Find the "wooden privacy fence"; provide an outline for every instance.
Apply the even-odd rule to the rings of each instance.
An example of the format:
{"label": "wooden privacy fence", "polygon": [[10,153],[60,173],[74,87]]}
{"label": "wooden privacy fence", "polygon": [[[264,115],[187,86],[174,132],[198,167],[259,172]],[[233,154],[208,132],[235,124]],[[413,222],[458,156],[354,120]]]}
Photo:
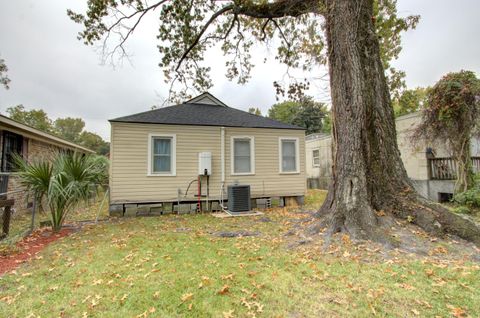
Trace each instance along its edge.
{"label": "wooden privacy fence", "polygon": [[[440,157],[436,158],[428,158],[428,169],[429,179],[436,180],[455,180],[457,177],[458,166],[455,159],[448,157]],[[474,174],[480,172],[480,157],[471,157]]]}

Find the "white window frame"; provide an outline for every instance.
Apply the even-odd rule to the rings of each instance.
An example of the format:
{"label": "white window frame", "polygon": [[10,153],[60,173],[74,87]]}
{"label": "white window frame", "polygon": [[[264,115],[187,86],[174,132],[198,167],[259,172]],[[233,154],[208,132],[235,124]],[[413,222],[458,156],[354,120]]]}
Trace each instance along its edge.
{"label": "white window frame", "polygon": [[[312,166],[315,167],[319,167],[320,165],[320,148],[316,148],[318,149],[312,149]],[[318,162],[319,160],[318,164],[315,164],[315,159],[314,152],[317,151],[318,151]]]}
{"label": "white window frame", "polygon": [[[299,138],[297,137],[279,137],[278,146],[278,153],[279,169],[279,173],[282,174],[299,174],[300,172],[300,159],[299,142]],[[282,154],[282,141],[294,141],[295,143],[295,164],[296,170],[294,171],[285,171],[284,173],[282,166],[282,159],[283,161]]]}
{"label": "white window frame", "polygon": [[[147,176],[156,176],[160,177],[169,176],[176,176],[176,134],[156,134],[150,133],[148,136],[148,167]],[[153,172],[153,140],[156,138],[167,138],[171,139],[171,172]]]}
{"label": "white window frame", "polygon": [[[255,175],[255,140],[253,136],[232,136],[231,139],[230,151],[231,169],[231,175],[239,176],[246,175]],[[234,141],[237,139],[249,139],[250,141],[250,165],[251,171],[249,172],[236,173],[234,167],[235,169],[234,150]]]}

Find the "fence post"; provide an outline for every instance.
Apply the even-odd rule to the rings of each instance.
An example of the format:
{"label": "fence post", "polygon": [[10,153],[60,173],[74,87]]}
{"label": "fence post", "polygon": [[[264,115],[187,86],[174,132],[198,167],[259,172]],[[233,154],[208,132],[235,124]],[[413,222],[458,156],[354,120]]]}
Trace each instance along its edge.
{"label": "fence post", "polygon": [[429,158],[427,158],[427,178],[428,180],[432,180],[432,160]]}
{"label": "fence post", "polygon": [[104,196],[98,211],[96,216],[95,223],[98,223],[99,214],[100,214],[107,197],[107,196],[109,193],[109,187],[105,192]]}
{"label": "fence post", "polygon": [[0,238],[4,238],[4,237],[8,236],[11,216],[11,208],[14,204],[14,200],[10,199],[11,200],[0,200],[0,207],[4,207],[3,216],[2,233],[0,234]]}
{"label": "fence post", "polygon": [[35,225],[35,218],[37,202],[36,201],[36,196],[34,195],[32,210],[32,214],[31,223],[30,232],[33,232]]}
{"label": "fence post", "polygon": [[11,215],[11,208],[10,206],[6,206],[4,209],[3,216],[3,221],[2,236],[8,236],[9,232],[9,228]]}

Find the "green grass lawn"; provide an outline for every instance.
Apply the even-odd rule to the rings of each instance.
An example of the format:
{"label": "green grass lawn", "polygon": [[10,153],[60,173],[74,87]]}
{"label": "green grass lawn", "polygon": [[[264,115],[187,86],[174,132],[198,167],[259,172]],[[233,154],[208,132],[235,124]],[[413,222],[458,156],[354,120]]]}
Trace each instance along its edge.
{"label": "green grass lawn", "polygon": [[[175,215],[114,220],[96,225],[84,226],[81,231],[51,244],[31,262],[0,278],[0,317],[260,317],[386,316],[401,317],[423,317],[480,316],[480,266],[463,260],[443,260],[436,258],[394,257],[383,259],[375,255],[375,250],[352,245],[346,237],[343,245],[332,246],[326,251],[306,244],[299,247],[289,247],[290,237],[285,235],[291,228],[300,213],[277,209],[266,212],[266,217],[215,218],[210,215]],[[222,238],[213,234],[222,231],[240,231],[259,232],[258,236],[230,238]],[[306,202],[312,208],[324,198],[324,193],[312,191]]]}

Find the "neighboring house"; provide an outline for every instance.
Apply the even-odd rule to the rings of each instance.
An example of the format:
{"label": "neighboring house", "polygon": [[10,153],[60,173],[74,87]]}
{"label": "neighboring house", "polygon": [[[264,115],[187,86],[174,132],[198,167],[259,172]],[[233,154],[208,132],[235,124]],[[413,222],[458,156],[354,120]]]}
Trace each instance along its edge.
{"label": "neighboring house", "polygon": [[[77,151],[84,153],[93,153],[93,151],[73,143],[31,127],[13,120],[0,114],[0,145],[1,157],[0,192],[4,193],[8,192],[7,197],[15,200],[14,210],[21,211],[30,207],[32,203],[32,198],[27,193],[22,192],[23,188],[19,183],[18,178],[15,173],[15,168],[13,158],[14,153],[19,154],[25,159],[30,160],[37,158],[49,158],[57,152],[63,150]],[[5,199],[5,194],[1,196]]]}
{"label": "neighboring house", "polygon": [[[441,142],[430,144],[420,141],[414,142],[412,136],[415,129],[421,123],[421,113],[417,112],[399,117],[396,120],[397,137],[398,145],[404,165],[408,175],[412,180],[418,192],[429,199],[436,201],[444,201],[450,199],[453,192],[456,176],[456,165],[446,148]],[[309,188],[316,188],[327,189],[331,176],[332,155],[331,154],[331,136],[323,134],[313,134],[306,137],[306,163],[307,183]],[[471,146],[473,166],[477,173],[480,169],[480,140],[476,138],[472,140]]]}
{"label": "neighboring house", "polygon": [[306,163],[307,185],[308,188],[319,189],[327,189],[331,176],[332,155],[331,148],[331,138],[330,134],[320,133],[306,135],[306,142],[305,146],[306,150]]}
{"label": "neighboring house", "polygon": [[[111,212],[125,212],[150,205],[161,207],[168,213],[188,203],[194,205],[199,199],[203,202],[219,201],[227,196],[227,187],[234,184],[249,185],[252,199],[259,198],[294,197],[302,201],[306,191],[305,172],[305,132],[303,128],[287,124],[229,107],[209,93],[205,93],[182,104],[153,110],[111,120],[110,179],[110,204]],[[205,169],[209,170],[210,177],[202,176]]]}

